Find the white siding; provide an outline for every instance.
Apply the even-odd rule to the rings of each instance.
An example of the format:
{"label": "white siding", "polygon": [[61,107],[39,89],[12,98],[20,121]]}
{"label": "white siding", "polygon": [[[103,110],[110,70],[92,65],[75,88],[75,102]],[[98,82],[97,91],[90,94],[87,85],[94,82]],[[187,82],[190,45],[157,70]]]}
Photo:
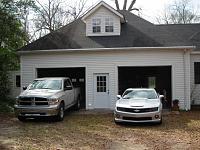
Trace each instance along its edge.
{"label": "white siding", "polygon": [[198,54],[192,54],[191,57],[191,64],[190,62],[191,66],[191,104],[198,105],[200,105],[200,84],[195,84],[194,79],[194,62],[200,62],[200,55]]}
{"label": "white siding", "polygon": [[17,97],[20,93],[20,87],[16,87],[16,76],[19,75],[20,75],[20,71],[10,71],[8,76],[10,84],[10,88],[8,89],[10,89],[10,93],[9,96],[13,98]]}
{"label": "white siding", "polygon": [[[103,36],[116,35],[120,35],[121,27],[120,18],[116,15],[108,10],[108,9],[103,6],[101,7],[93,14],[86,19],[86,36]],[[92,19],[94,18],[101,18],[101,33],[93,33],[92,23]],[[105,32],[105,19],[106,17],[113,18],[114,24],[114,32],[109,32],[111,33]]]}
{"label": "white siding", "polygon": [[83,52],[72,52],[44,54],[25,54],[21,56],[21,60],[22,82],[22,86],[27,86],[36,76],[36,68],[76,67],[86,67],[86,108],[91,109],[95,108],[94,104],[93,85],[93,73],[109,73],[110,103],[110,108],[113,109],[115,104],[116,98],[117,93],[118,95],[118,72],[117,67],[120,66],[172,66],[172,99],[179,99],[181,109],[186,109],[188,103],[184,100],[189,100],[190,96],[186,93],[185,95],[185,85],[188,84],[184,75],[185,70],[188,70],[184,66],[184,52],[180,50],[168,50],[170,51],[162,50],[120,50],[116,51],[105,51]]}

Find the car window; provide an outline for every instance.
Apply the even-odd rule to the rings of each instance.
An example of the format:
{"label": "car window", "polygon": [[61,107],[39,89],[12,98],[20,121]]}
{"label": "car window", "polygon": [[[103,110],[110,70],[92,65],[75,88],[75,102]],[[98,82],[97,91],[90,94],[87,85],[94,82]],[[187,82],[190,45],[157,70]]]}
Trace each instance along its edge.
{"label": "car window", "polygon": [[155,91],[151,90],[128,90],[124,92],[123,97],[125,99],[138,99],[142,98],[153,99],[157,99],[157,93],[156,95]]}
{"label": "car window", "polygon": [[29,90],[38,89],[47,89],[56,90],[60,90],[62,86],[62,81],[60,80],[34,80],[32,84],[31,85]]}

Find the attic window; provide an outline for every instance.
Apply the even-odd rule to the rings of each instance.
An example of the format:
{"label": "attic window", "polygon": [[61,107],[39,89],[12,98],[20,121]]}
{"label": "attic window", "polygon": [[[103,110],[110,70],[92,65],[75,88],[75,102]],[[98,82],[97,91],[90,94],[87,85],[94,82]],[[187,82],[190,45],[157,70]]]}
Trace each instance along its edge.
{"label": "attic window", "polygon": [[105,32],[114,32],[113,23],[114,25],[113,21],[113,18],[106,18],[105,21]]}
{"label": "attic window", "polygon": [[93,33],[100,33],[101,31],[101,19],[99,18],[94,18],[96,19],[92,19]]}

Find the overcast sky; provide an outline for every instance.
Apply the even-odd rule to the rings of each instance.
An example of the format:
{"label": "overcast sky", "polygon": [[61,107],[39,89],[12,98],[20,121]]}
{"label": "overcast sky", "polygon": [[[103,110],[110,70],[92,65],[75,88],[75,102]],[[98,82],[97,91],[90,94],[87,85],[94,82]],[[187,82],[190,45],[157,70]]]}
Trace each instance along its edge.
{"label": "overcast sky", "polygon": [[[166,6],[174,2],[176,0],[136,0],[135,8],[141,8],[142,17],[152,22],[155,22],[155,19],[157,15],[161,15]],[[190,0],[190,4],[194,9],[194,11],[197,11],[200,6],[200,0]],[[97,3],[102,0],[88,0],[88,5],[93,5]],[[104,0],[105,2],[109,4],[115,8],[114,0]],[[122,8],[123,6],[123,1],[125,0],[119,0],[119,2],[121,5]],[[128,2],[131,2],[131,0],[128,0]]]}

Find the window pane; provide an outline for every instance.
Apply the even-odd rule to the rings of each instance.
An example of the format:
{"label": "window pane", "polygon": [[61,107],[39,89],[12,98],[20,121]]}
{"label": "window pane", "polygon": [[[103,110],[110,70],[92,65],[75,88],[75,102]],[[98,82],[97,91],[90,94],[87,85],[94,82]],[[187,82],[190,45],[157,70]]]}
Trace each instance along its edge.
{"label": "window pane", "polygon": [[16,75],[16,87],[21,87],[21,79],[20,75]]}
{"label": "window pane", "polygon": [[200,84],[200,62],[195,62],[194,65],[194,75],[195,77],[194,76],[195,80],[195,84]]}
{"label": "window pane", "polygon": [[108,32],[113,32],[114,30],[113,31],[113,26],[106,26],[106,27],[105,31]]}

